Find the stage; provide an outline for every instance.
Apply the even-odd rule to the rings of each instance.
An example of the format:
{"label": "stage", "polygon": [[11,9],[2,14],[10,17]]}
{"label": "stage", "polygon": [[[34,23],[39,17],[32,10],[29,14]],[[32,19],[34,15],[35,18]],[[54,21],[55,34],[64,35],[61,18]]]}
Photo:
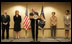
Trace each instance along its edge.
{"label": "stage", "polygon": [[[71,39],[58,38],[55,39],[51,38],[43,38],[45,39],[41,38],[38,38],[38,41],[43,42],[71,42]],[[14,39],[12,38],[8,40],[5,39],[0,41],[3,42],[28,42],[32,41],[32,38],[26,38]]]}

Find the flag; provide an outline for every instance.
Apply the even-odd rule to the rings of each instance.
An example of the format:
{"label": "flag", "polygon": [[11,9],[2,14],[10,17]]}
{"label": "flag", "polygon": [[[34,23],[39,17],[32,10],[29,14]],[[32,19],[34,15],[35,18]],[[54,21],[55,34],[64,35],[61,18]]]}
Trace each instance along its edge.
{"label": "flag", "polygon": [[27,31],[29,29],[30,25],[30,20],[28,16],[28,11],[26,6],[26,11],[24,19],[24,24],[23,22],[24,25],[24,27]]}
{"label": "flag", "polygon": [[43,5],[42,7],[41,13],[40,16],[44,19],[40,19],[39,22],[39,26],[43,29],[45,25],[45,18],[43,9]]}

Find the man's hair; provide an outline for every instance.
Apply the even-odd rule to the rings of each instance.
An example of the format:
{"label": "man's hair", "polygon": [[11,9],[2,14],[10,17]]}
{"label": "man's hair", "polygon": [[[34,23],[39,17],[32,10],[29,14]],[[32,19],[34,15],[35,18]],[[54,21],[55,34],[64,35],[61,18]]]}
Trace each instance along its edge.
{"label": "man's hair", "polygon": [[20,11],[16,10],[15,13]]}
{"label": "man's hair", "polygon": [[53,12],[51,12],[55,14],[57,13]]}
{"label": "man's hair", "polygon": [[67,10],[65,10],[69,13],[71,11]]}

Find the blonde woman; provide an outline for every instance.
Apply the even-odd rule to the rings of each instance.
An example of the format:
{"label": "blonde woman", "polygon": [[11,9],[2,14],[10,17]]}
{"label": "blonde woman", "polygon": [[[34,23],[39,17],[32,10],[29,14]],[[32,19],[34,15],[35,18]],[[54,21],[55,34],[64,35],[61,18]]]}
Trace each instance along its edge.
{"label": "blonde woman", "polygon": [[17,39],[19,39],[20,35],[19,34],[21,30],[21,16],[19,15],[19,11],[17,9],[15,12],[15,15],[13,19],[14,19],[14,25],[15,37]]}

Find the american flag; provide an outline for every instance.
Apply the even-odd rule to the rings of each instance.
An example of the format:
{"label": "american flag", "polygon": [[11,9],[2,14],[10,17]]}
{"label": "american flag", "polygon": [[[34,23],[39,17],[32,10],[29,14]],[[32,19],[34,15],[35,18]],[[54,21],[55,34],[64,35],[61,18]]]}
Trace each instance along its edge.
{"label": "american flag", "polygon": [[29,29],[30,25],[30,20],[28,16],[28,10],[26,6],[26,11],[24,19],[24,27],[27,31]]}

